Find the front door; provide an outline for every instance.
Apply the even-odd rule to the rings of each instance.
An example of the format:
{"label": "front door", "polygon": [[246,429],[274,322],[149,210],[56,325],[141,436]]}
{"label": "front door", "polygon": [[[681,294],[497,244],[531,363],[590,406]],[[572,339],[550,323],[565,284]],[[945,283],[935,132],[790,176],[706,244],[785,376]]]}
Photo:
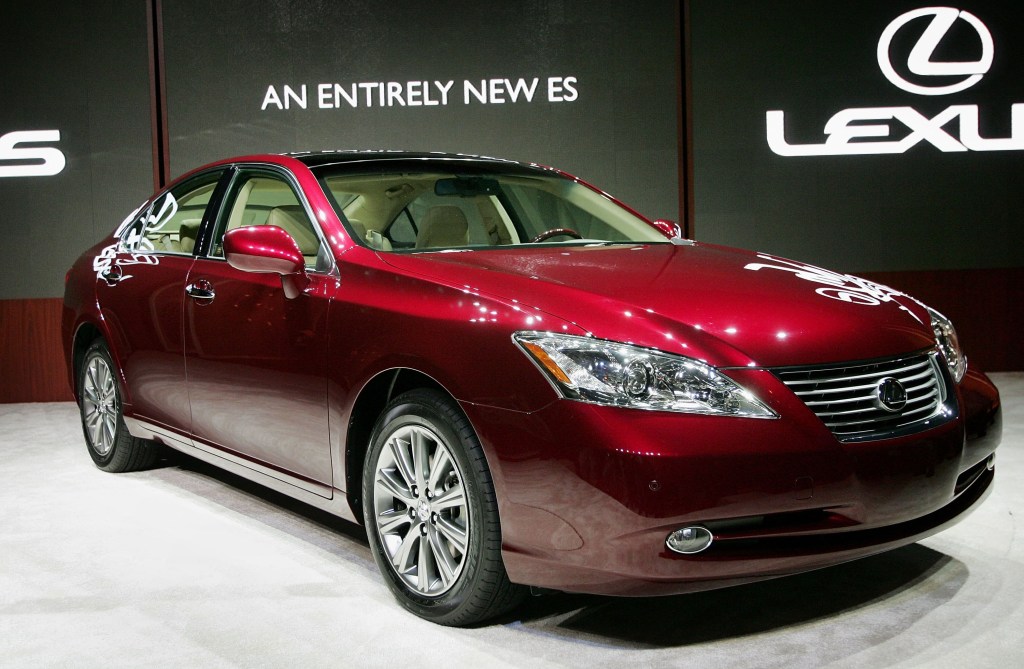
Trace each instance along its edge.
{"label": "front door", "polygon": [[[332,483],[328,422],[326,358],[328,313],[334,280],[327,254],[320,256],[320,240],[293,185],[282,173],[242,169],[234,179],[207,254],[197,259],[187,278],[184,313],[187,386],[192,415],[192,433],[197,447],[223,454],[270,474],[286,474],[280,479],[327,497]],[[279,225],[292,235],[306,256],[311,285],[295,299],[286,298],[278,275],[249,273],[232,268],[223,257],[221,242],[225,230],[246,225]]]}

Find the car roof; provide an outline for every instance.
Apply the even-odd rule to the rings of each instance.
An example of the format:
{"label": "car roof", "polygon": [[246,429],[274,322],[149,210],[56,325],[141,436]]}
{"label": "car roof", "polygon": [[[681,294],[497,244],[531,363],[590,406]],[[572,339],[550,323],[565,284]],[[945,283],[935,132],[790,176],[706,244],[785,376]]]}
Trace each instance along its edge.
{"label": "car roof", "polygon": [[467,175],[514,174],[525,176],[557,176],[575,181],[580,181],[577,177],[562,170],[534,163],[524,163],[506,159],[474,155],[438,152],[419,152],[388,150],[341,150],[337,151],[310,151],[274,154],[254,154],[227,158],[198,167],[177,177],[157,192],[166,191],[204,171],[236,165],[249,164],[276,165],[294,169],[296,163],[304,164],[313,174],[346,172],[355,173],[378,172],[408,172],[412,173],[429,171],[450,172]]}
{"label": "car roof", "polygon": [[314,171],[331,166],[348,166],[365,168],[371,165],[391,169],[410,169],[421,170],[433,167],[450,171],[454,163],[458,163],[460,169],[476,172],[505,172],[532,173],[543,172],[549,174],[562,172],[541,165],[485,156],[438,152],[418,152],[387,150],[343,150],[339,151],[300,152],[282,154],[301,162]]}

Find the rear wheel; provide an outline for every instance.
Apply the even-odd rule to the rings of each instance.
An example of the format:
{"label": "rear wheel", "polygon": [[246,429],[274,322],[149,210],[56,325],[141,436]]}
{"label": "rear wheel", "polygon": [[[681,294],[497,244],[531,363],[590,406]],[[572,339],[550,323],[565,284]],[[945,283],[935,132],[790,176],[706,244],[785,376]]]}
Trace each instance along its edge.
{"label": "rear wheel", "polygon": [[97,339],[86,352],[79,372],[78,385],[83,431],[90,456],[99,468],[111,472],[127,472],[151,467],[157,459],[158,451],[156,444],[132,436],[128,431],[123,419],[122,404],[115,365],[105,343]]}
{"label": "rear wheel", "polygon": [[363,506],[368,538],[376,561],[387,582],[401,604],[419,616],[444,625],[468,625],[494,617],[514,607],[521,600],[525,589],[510,583],[500,556],[501,538],[496,499],[486,461],[474,431],[456,403],[438,391],[422,389],[403,394],[389,404],[375,427],[363,474]]}

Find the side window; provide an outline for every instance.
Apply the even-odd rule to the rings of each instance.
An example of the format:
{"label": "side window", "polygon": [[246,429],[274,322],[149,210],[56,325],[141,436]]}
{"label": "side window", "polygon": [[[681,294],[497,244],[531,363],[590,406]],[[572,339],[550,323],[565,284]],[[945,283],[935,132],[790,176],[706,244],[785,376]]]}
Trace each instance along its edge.
{"label": "side window", "polygon": [[229,199],[230,207],[215,237],[215,242],[210,256],[223,258],[223,237],[226,232],[236,228],[247,226],[272,225],[282,228],[294,238],[306,260],[307,267],[317,269],[321,246],[320,240],[301,203],[289,183],[282,178],[269,174],[242,174],[233,187],[233,194]]}
{"label": "side window", "polygon": [[388,230],[388,236],[395,248],[414,248],[418,231],[413,222],[408,210],[403,209],[396,220],[392,223]]}
{"label": "side window", "polygon": [[133,253],[173,253],[192,254],[204,214],[223,171],[217,171],[204,174],[189,180],[158,196],[151,205],[122,235],[120,250]]}

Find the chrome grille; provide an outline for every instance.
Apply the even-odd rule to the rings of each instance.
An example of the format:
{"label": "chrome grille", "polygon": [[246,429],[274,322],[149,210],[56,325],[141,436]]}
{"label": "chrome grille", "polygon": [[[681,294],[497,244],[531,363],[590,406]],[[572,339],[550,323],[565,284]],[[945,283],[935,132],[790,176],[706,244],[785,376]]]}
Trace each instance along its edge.
{"label": "chrome grille", "polygon": [[[843,442],[886,438],[930,428],[953,417],[955,411],[947,403],[946,377],[935,352],[899,358],[837,365],[778,369],[772,370],[824,423]],[[906,392],[906,403],[898,409],[886,408],[879,395],[879,386],[888,378],[896,379]]]}

